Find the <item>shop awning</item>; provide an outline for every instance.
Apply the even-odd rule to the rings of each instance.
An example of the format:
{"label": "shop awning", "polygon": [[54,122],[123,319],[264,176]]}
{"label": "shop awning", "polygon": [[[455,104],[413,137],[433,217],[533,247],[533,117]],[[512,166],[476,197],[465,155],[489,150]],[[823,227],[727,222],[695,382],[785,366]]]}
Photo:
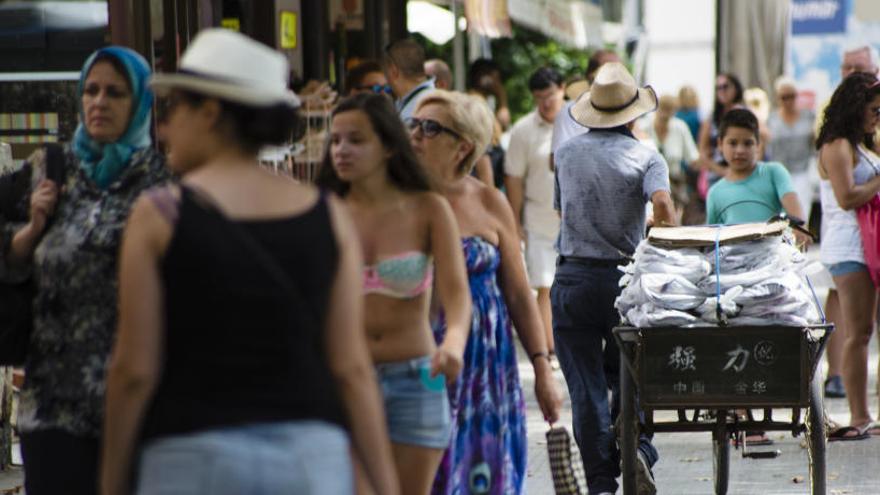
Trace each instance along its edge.
{"label": "shop awning", "polygon": [[508,37],[512,35],[511,24],[511,20],[508,11],[508,4],[507,0],[465,0],[465,13],[468,23],[469,29],[483,36],[491,38]]}
{"label": "shop awning", "polygon": [[562,43],[576,48],[599,47],[603,46],[602,35],[602,9],[596,4],[587,0],[465,0],[465,11],[470,29],[475,30],[478,34],[489,37],[511,36],[511,21],[542,33]]}

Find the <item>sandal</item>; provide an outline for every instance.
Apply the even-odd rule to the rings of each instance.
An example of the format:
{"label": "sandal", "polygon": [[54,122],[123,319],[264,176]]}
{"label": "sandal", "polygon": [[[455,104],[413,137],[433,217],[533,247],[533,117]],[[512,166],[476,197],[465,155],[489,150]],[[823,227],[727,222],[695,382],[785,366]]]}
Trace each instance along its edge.
{"label": "sandal", "polygon": [[845,426],[829,432],[827,440],[830,442],[837,441],[850,441],[863,440],[869,438],[870,434],[863,429],[852,426]]}
{"label": "sandal", "polygon": [[[774,445],[774,441],[767,436],[765,432],[759,431],[746,431],[744,434],[746,447]],[[740,447],[739,436],[735,436],[732,442],[734,447]]]}
{"label": "sandal", "polygon": [[880,422],[874,422],[872,421],[860,428],[860,431],[870,436],[880,436]]}

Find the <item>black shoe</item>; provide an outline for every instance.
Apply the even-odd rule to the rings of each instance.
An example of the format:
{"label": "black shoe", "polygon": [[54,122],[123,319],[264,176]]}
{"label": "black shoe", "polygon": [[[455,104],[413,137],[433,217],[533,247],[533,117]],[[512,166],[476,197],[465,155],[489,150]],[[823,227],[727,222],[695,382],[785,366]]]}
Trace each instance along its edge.
{"label": "black shoe", "polygon": [[640,495],[656,495],[657,491],[653,474],[645,457],[640,450],[637,453],[636,472],[637,494]]}
{"label": "black shoe", "polygon": [[840,376],[832,376],[825,380],[824,389],[824,393],[826,398],[846,398],[845,388],[843,384],[842,380]]}

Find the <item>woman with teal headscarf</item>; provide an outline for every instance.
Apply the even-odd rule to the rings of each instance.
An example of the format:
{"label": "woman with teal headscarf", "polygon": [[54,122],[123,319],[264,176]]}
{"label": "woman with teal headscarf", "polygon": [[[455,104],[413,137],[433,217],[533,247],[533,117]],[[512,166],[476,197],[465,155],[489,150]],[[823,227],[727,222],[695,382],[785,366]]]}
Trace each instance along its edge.
{"label": "woman with teal headscarf", "polygon": [[84,63],[78,87],[80,121],[71,145],[62,152],[63,172],[59,183],[46,179],[47,159],[43,151],[33,154],[24,170],[32,174],[30,200],[21,201],[22,217],[30,219],[27,223],[0,227],[0,266],[0,274],[7,279],[31,274],[36,288],[33,309],[34,318],[18,412],[18,426],[25,471],[25,487],[28,495],[97,493],[98,456],[104,407],[105,373],[117,323],[117,264],[123,228],[133,203],[141,192],[171,179],[160,154],[151,147],[150,131],[153,96],[147,85],[150,69],[144,58],[127,48],[112,46],[98,50]]}

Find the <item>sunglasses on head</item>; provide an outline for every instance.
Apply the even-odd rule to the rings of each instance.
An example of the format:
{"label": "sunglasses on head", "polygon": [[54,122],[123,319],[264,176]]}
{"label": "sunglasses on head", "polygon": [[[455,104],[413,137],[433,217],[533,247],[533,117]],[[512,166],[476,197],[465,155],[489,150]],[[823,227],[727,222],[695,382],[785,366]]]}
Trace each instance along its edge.
{"label": "sunglasses on head", "polygon": [[461,139],[461,135],[449,128],[432,119],[422,119],[411,117],[406,120],[406,125],[409,130],[413,131],[417,128],[419,128],[425,137],[431,138],[436,136],[442,132],[446,132],[457,139]]}
{"label": "sunglasses on head", "polygon": [[368,90],[378,94],[382,94],[382,93],[390,95],[392,94],[392,88],[387,84],[384,85],[377,84],[373,85],[358,86],[354,89],[361,90]]}

